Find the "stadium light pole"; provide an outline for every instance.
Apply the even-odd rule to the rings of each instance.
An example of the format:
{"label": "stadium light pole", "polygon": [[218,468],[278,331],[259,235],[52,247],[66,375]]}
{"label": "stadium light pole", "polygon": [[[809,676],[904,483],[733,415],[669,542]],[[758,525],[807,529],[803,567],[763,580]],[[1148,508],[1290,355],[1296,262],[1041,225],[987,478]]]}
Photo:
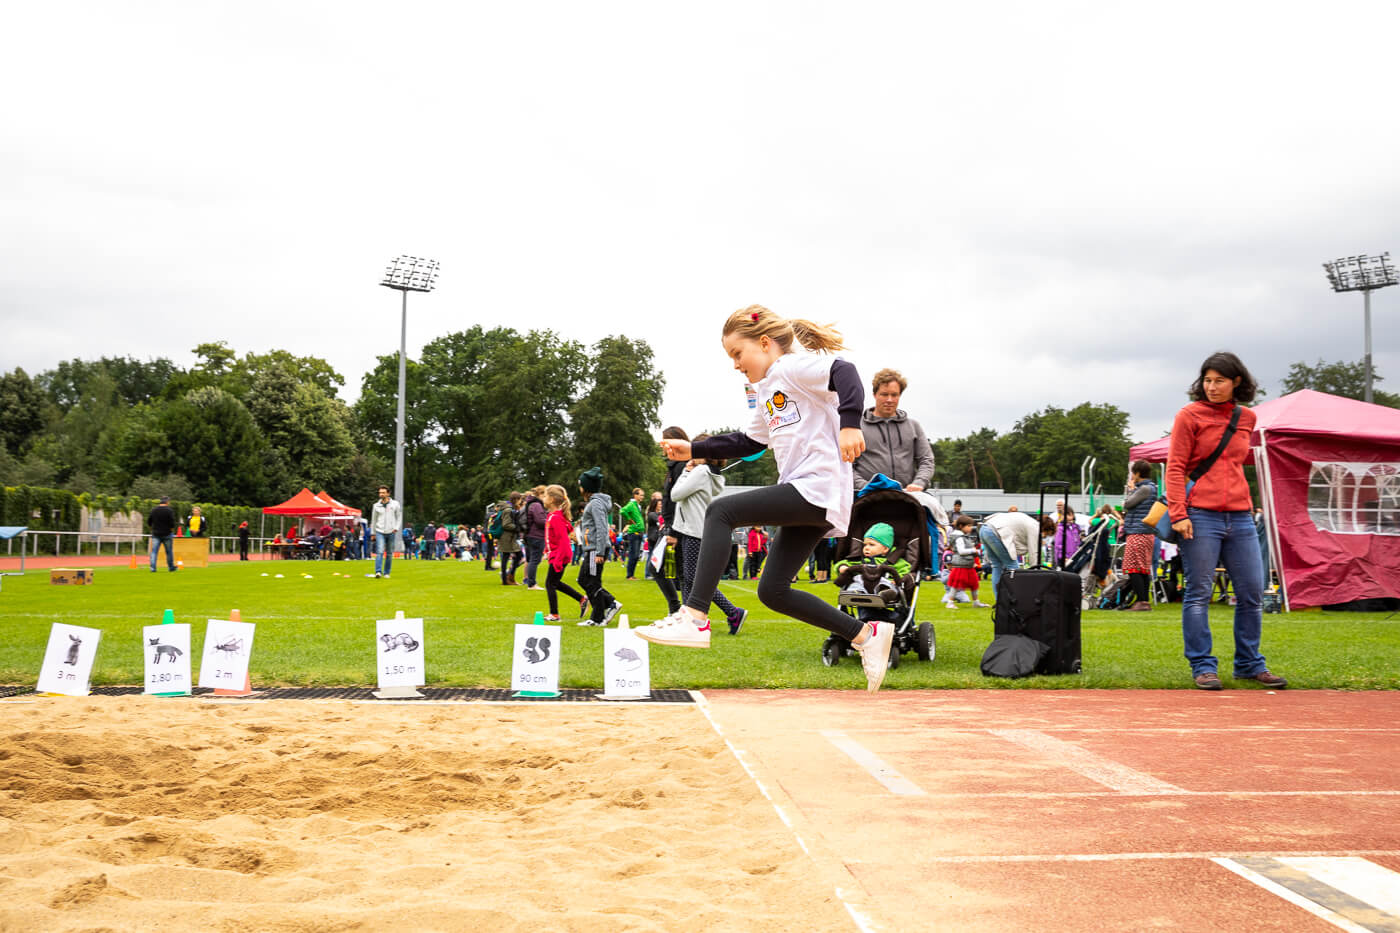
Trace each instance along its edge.
{"label": "stadium light pole", "polygon": [[435,261],[412,256],[400,255],[389,264],[380,285],[400,291],[402,296],[401,341],[399,359],[395,459],[394,499],[403,505],[406,368],[406,329],[407,295],[410,291],[428,293],[435,287],[439,264]]}
{"label": "stadium light pole", "polygon": [[1373,384],[1371,318],[1371,291],[1397,284],[1396,271],[1387,252],[1375,257],[1361,255],[1346,257],[1322,264],[1334,292],[1362,291],[1364,299],[1364,357],[1365,375],[1364,402],[1373,403]]}

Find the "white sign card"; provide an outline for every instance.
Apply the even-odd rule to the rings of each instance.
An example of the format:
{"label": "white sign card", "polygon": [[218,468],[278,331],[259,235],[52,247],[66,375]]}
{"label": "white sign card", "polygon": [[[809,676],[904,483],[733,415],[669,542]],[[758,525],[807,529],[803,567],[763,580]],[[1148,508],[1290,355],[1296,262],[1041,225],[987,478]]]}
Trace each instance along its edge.
{"label": "white sign card", "polygon": [[35,692],[61,694],[73,696],[88,696],[90,676],[102,630],[54,622]]}
{"label": "white sign card", "polygon": [[241,690],[246,683],[255,627],[255,623],[210,619],[207,624],[198,684],[201,687]]}
{"label": "white sign card", "polygon": [[192,685],[190,649],[191,627],[189,623],[174,623],[143,626],[143,650],[145,657],[145,694],[181,693],[190,694]]}
{"label": "white sign card", "polygon": [[400,617],[390,620],[380,620],[376,622],[376,664],[378,671],[378,684],[380,688],[395,687],[417,687],[426,684],[425,674],[423,622],[422,618],[408,619]]}
{"label": "white sign card", "polygon": [[646,698],[650,696],[649,677],[649,643],[641,639],[629,628],[608,628],[604,632],[604,691],[602,695],[608,698]]}
{"label": "white sign card", "polygon": [[557,694],[559,681],[559,663],[562,627],[530,624],[517,624],[515,632],[511,687],[516,690],[536,693]]}

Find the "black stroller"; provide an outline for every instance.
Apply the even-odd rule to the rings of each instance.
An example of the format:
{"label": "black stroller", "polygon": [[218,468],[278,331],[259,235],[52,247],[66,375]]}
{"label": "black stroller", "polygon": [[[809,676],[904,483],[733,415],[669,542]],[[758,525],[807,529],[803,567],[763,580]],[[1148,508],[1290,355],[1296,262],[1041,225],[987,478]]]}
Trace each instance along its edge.
{"label": "black stroller", "polygon": [[[932,622],[915,622],[921,574],[929,554],[930,540],[924,506],[913,497],[899,489],[883,489],[865,493],[853,503],[847,536],[837,543],[836,560],[861,561],[864,534],[874,524],[884,522],[893,528],[895,545],[888,556],[888,560],[904,559],[911,568],[897,589],[887,589],[876,594],[840,592],[837,607],[850,615],[866,618],[872,613],[897,624],[888,667],[892,669],[898,666],[902,654],[914,651],[920,660],[931,661],[935,655],[936,641]],[[848,640],[832,634],[822,643],[821,654],[824,665],[834,666],[844,657],[858,654]]]}

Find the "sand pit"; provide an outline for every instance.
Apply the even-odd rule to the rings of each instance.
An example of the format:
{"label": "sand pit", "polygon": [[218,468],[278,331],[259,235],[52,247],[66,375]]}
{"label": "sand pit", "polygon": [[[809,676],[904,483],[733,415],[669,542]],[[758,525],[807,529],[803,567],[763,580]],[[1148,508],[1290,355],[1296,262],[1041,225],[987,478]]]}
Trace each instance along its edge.
{"label": "sand pit", "polygon": [[851,930],[850,916],[698,710],[689,706],[529,705],[440,705],[298,701],[241,702],[125,697],[0,701],[0,928],[43,930],[579,930]]}

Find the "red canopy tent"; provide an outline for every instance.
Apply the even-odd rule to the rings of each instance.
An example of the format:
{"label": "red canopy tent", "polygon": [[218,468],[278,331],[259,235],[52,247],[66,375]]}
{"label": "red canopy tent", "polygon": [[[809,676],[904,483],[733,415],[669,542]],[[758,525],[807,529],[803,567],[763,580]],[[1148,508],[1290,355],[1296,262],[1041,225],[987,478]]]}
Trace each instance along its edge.
{"label": "red canopy tent", "polygon": [[[1288,608],[1317,606],[1374,597],[1400,597],[1400,411],[1310,390],[1303,390],[1255,406],[1257,425],[1251,441],[1253,459],[1258,471],[1271,549]],[[1168,437],[1130,448],[1130,458],[1165,462]]]}
{"label": "red canopy tent", "polygon": [[324,490],[316,493],[316,497],[326,501],[332,506],[332,514],[343,517],[352,518],[358,518],[362,516],[362,511],[345,505],[337,500]]}
{"label": "red canopy tent", "polygon": [[263,508],[263,514],[268,515],[311,516],[331,514],[333,506],[325,500],[312,493],[309,489],[304,487],[301,491],[281,504]]}

